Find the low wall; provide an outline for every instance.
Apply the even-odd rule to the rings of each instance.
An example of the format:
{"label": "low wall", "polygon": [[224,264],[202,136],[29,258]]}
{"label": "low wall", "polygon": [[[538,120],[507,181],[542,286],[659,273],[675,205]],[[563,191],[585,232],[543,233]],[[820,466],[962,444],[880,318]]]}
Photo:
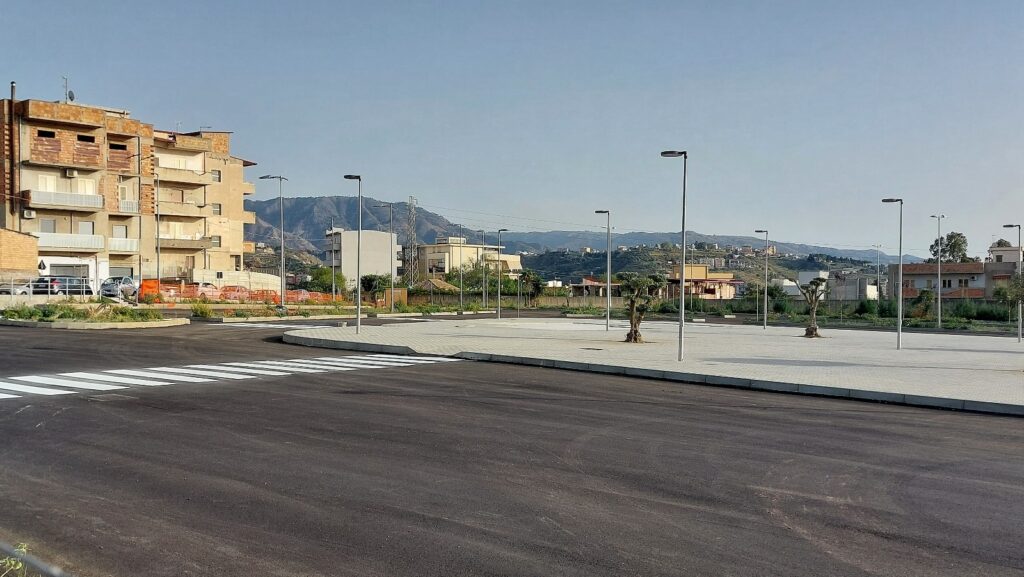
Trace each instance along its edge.
{"label": "low wall", "polygon": [[[208,282],[218,287],[229,286],[243,286],[250,290],[270,290],[279,291],[281,286],[280,276],[250,271],[219,271],[204,269],[192,269],[192,278],[193,282]],[[220,272],[221,277],[217,278]]]}

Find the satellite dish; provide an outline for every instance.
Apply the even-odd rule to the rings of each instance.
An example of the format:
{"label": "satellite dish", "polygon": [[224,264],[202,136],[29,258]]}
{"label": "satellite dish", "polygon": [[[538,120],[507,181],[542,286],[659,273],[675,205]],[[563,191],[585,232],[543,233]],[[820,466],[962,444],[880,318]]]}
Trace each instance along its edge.
{"label": "satellite dish", "polygon": [[69,101],[73,102],[75,100],[75,96],[74,92],[69,90],[67,96]]}

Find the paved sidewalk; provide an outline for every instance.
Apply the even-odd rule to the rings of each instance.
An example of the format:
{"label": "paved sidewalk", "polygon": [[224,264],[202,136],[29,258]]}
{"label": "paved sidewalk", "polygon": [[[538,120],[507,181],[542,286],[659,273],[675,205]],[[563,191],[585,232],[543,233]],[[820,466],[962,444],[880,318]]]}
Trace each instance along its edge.
{"label": "paved sidewalk", "polygon": [[769,327],[767,331],[755,326],[688,323],[686,327],[686,359],[677,362],[677,324],[647,321],[641,328],[648,343],[639,345],[621,342],[627,329],[624,321],[613,321],[611,332],[606,332],[603,320],[573,319],[452,320],[430,321],[362,328],[358,336],[353,326],[287,332],[284,341],[312,346],[409,354],[457,355],[463,358],[548,366],[605,373],[615,373],[688,382],[887,401],[908,404],[1024,415],[1024,347],[1013,338],[964,335],[904,333],[903,350],[895,351],[895,333],[826,329],[822,339],[804,339],[801,328]]}

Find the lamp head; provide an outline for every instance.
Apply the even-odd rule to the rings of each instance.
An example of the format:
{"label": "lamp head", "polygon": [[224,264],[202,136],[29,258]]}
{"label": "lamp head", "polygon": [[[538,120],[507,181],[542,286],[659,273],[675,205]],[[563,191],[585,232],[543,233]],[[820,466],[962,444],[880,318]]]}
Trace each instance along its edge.
{"label": "lamp head", "polygon": [[670,151],[665,151],[661,152],[661,156],[668,158],[684,157],[687,155],[687,151],[674,151],[668,150]]}
{"label": "lamp head", "polygon": [[506,228],[501,228],[496,232],[506,232],[510,230]]}
{"label": "lamp head", "polygon": [[611,212],[608,210],[594,210],[595,214],[608,214]]}
{"label": "lamp head", "polygon": [[941,214],[937,215],[932,215],[929,217],[933,218],[940,219],[946,218],[944,214]]}
{"label": "lamp head", "polygon": [[361,176],[359,175],[355,175],[347,174],[349,175],[344,175],[344,179],[353,180],[361,180]]}
{"label": "lamp head", "polygon": [[897,202],[902,203],[904,199],[900,198],[885,198],[881,200],[884,203],[893,203]]}
{"label": "lamp head", "polygon": [[1016,228],[1022,226],[1018,224],[1006,224],[1002,226],[1004,227],[1002,228]]}
{"label": "lamp head", "polygon": [[755,230],[755,233],[760,234],[766,234],[769,232],[766,230]]}

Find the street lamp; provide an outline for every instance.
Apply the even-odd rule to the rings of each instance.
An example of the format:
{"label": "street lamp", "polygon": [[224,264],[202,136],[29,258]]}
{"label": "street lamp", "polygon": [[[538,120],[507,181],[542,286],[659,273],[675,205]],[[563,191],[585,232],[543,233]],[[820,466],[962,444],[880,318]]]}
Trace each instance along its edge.
{"label": "street lamp", "polygon": [[595,210],[595,214],[606,214],[606,249],[607,253],[606,272],[606,331],[610,331],[611,288],[611,246],[610,223],[610,210]]}
{"label": "street lamp", "polygon": [[937,239],[938,253],[936,260],[937,262],[937,289],[936,293],[937,297],[937,328],[942,329],[942,284],[941,269],[942,247],[941,222],[945,217],[944,213],[937,215],[932,215],[929,217],[936,219],[938,235]]}
{"label": "street lamp", "polygon": [[[1003,228],[1017,228],[1018,232],[1018,243],[1017,247],[1018,251],[1017,272],[1019,276],[1024,268],[1024,255],[1021,251],[1021,224],[1006,224]],[[1021,316],[1022,308],[1022,302],[1020,299],[1021,295],[1016,295],[1018,299],[1017,301],[1018,338],[1018,342],[1022,342],[1022,320]]]}
{"label": "street lamp", "polygon": [[358,215],[357,220],[358,224],[357,241],[357,269],[356,273],[357,281],[356,333],[359,334],[361,326],[361,245],[362,221],[362,215],[363,209],[362,205],[361,184],[361,175],[344,175],[344,179],[357,181],[358,201]]}
{"label": "street lamp", "polygon": [[899,215],[898,274],[896,286],[899,295],[897,303],[898,312],[897,333],[897,351],[902,348],[903,301],[903,265],[902,242],[903,206],[904,202],[902,198],[886,198],[881,200],[884,203],[899,203]]}
{"label": "street lamp", "polygon": [[389,210],[389,237],[390,255],[388,261],[389,265],[390,283],[390,293],[389,297],[390,303],[390,312],[394,314],[394,277],[395,253],[394,246],[393,223],[393,203],[388,202],[380,204],[374,206],[380,208],[387,207]]}
{"label": "street lamp", "polygon": [[501,320],[501,292],[503,272],[501,257],[501,233],[510,230],[505,228],[499,228],[497,231],[497,251],[498,249],[497,260],[498,269],[497,278],[497,318]]}
{"label": "street lamp", "polygon": [[765,235],[765,274],[764,297],[764,309],[763,330],[767,330],[768,299],[768,284],[769,280],[768,277],[769,273],[768,264],[768,254],[769,242],[768,238],[769,230],[755,230],[756,233]]}
{"label": "street lamp", "polygon": [[681,225],[681,253],[680,276],[680,294],[678,330],[678,360],[682,362],[684,353],[684,331],[686,264],[686,185],[687,165],[688,155],[687,151],[662,151],[661,156],[667,158],[683,157],[682,196]]}
{"label": "street lamp", "polygon": [[483,267],[482,273],[483,275],[483,300],[482,305],[485,310],[487,308],[488,290],[487,278],[486,245],[486,239],[485,230],[482,229],[478,231],[481,237],[482,248],[480,254]]}
{"label": "street lamp", "polygon": [[464,312],[464,279],[463,262],[464,256],[463,252],[465,240],[463,233],[463,225],[459,224],[459,279],[460,285],[459,289],[460,303],[460,313]]}
{"label": "street lamp", "polygon": [[283,187],[283,182],[289,179],[280,175],[265,175],[258,178],[260,179],[267,180],[277,179],[279,183],[279,199],[280,217],[281,251],[280,262],[281,288],[280,307],[286,307],[286,287],[285,264],[285,243],[284,220]]}

